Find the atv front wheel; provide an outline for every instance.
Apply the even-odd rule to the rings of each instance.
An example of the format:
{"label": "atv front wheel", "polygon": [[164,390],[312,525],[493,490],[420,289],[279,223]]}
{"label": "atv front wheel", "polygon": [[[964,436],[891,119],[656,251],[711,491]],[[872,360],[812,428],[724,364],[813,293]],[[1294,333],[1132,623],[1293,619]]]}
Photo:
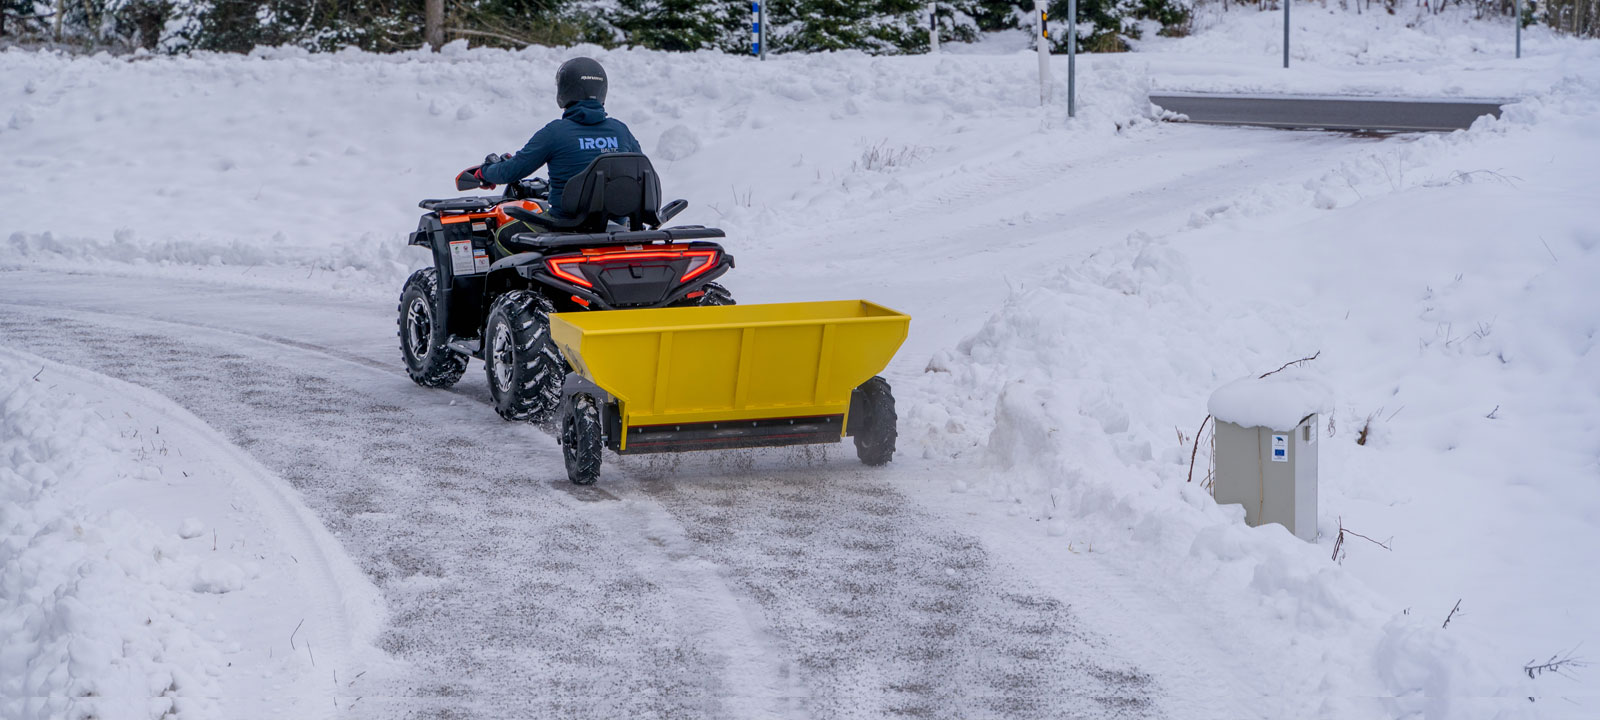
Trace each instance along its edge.
{"label": "atv front wheel", "polygon": [[497,412],[506,420],[542,423],[552,415],[559,402],[567,365],[550,336],[548,315],[555,311],[552,303],[540,293],[516,289],[501,295],[490,307],[483,337],[483,356],[490,394]]}
{"label": "atv front wheel", "polygon": [[575,395],[562,419],[560,438],[569,481],[577,485],[591,485],[598,480],[602,460],[603,438],[598,409],[593,399],[586,395]]}
{"label": "atv front wheel", "polygon": [[463,376],[468,364],[468,356],[451,349],[446,345],[448,338],[447,329],[438,321],[439,297],[436,269],[426,268],[412,274],[405,284],[398,307],[398,330],[403,357],[412,380],[420,386],[442,388],[452,386]]}
{"label": "atv front wheel", "polygon": [[895,450],[897,437],[897,418],[894,399],[888,383],[881,377],[875,376],[864,383],[858,388],[865,400],[861,418],[851,417],[851,424],[860,423],[860,428],[853,436],[859,460],[868,466],[881,466],[891,461]]}

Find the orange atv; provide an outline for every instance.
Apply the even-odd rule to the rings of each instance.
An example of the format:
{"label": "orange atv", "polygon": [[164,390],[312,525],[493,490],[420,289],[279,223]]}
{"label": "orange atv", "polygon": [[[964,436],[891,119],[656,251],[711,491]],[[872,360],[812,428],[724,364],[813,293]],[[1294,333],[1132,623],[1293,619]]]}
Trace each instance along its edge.
{"label": "orange atv", "polygon": [[[569,366],[551,339],[548,315],[558,312],[735,304],[730,293],[714,281],[734,267],[734,259],[712,240],[725,237],[722,230],[700,226],[662,227],[688,205],[679,199],[662,206],[658,176],[644,154],[611,152],[600,156],[567,183],[560,208],[549,207],[547,182],[534,178],[507,185],[502,195],[422,200],[424,214],[408,243],[432,249],[433,267],[416,271],[405,283],[397,312],[402,354],[412,380],[426,387],[449,387],[463,377],[470,357],[482,360],[497,413],[509,420],[546,421],[557,408]],[[457,177],[457,190],[481,188],[470,168]]]}

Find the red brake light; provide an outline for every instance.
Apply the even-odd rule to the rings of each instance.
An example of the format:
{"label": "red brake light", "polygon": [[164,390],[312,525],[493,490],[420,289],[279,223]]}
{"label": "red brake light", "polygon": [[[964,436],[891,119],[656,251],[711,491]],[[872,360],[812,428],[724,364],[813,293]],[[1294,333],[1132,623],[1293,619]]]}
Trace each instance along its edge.
{"label": "red brake light", "polygon": [[580,265],[586,262],[586,258],[579,256],[574,257],[556,258],[547,260],[546,264],[551,273],[565,280],[581,287],[592,288],[593,284],[579,274],[574,270],[569,270],[564,266],[573,265]]}
{"label": "red brake light", "polygon": [[589,263],[631,262],[649,260],[674,260],[687,258],[690,262],[679,282],[686,282],[707,272],[716,266],[718,250],[706,249],[685,251],[653,251],[643,252],[629,251],[586,254],[546,260],[546,267],[556,276],[581,287],[592,288],[593,284],[581,275],[574,266]]}
{"label": "red brake light", "polygon": [[707,272],[716,265],[717,250],[698,250],[683,253],[684,257],[691,258],[688,267],[684,275],[680,278],[680,282],[686,282]]}

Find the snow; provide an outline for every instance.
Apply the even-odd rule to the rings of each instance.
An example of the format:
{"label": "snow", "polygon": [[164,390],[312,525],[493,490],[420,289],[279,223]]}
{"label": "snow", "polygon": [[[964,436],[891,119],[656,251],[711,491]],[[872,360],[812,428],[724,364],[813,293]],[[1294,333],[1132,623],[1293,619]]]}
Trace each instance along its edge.
{"label": "snow", "polygon": [[[363,639],[382,612],[365,581],[320,527],[305,525],[299,508],[265,485],[282,481],[254,474],[233,450],[186,412],[131,386],[0,347],[0,579],[0,714],[8,718],[100,717],[104,718],[328,716],[324,672],[344,670],[353,676],[372,661]],[[307,623],[303,637],[317,639],[321,669],[284,641],[297,618]],[[182,513],[205,513],[217,534],[201,535],[206,523],[195,517],[173,520]]]}
{"label": "snow", "polygon": [[[1161,688],[1158,704],[1170,717],[1591,717],[1600,705],[1600,672],[1527,678],[1522,664],[1600,641],[1600,579],[1586,553],[1600,538],[1599,207],[1592,196],[1600,144],[1600,44],[1527,29],[1522,60],[1511,59],[1509,21],[1470,21],[1464,8],[1372,14],[1297,4],[1293,69],[1278,68],[1281,15],[1203,7],[1193,38],[1146,38],[1128,55],[1079,57],[1079,119],[1066,120],[1063,67],[1052,107],[1038,109],[1033,57],[1011,38],[934,57],[668,55],[588,48],[366,55],[259,50],[250,57],[121,60],[3,52],[0,75],[0,237],[4,300],[110,309],[215,329],[219,303],[252,335],[334,348],[341,362],[393,365],[392,324],[366,333],[423,255],[403,245],[419,198],[447,195],[449,177],[490,149],[514,149],[553,108],[541,88],[560,61],[579,52],[599,56],[616,84],[611,105],[657,159],[668,195],[692,200],[680,222],[723,226],[740,267],[727,281],[741,302],[870,297],[914,316],[912,336],[888,374],[899,402],[901,452],[883,476],[939,522],[968,532],[1072,610]],[[174,681],[197,717],[328,714],[326,664],[351,677],[376,662],[368,642],[382,620],[370,587],[324,529],[243,452],[172,403],[79,371],[92,402],[29,380],[70,371],[8,350],[0,358],[6,433],[1,437],[4,678],[7,716],[57,716],[86,692],[156,699]],[[1370,137],[1167,125],[1143,98],[1149,89],[1516,98],[1501,117],[1449,135]],[[1302,543],[1278,526],[1244,527],[1242,508],[1216,505],[1204,488],[1209,444],[1192,436],[1207,413],[1242,425],[1292,426],[1309,411],[1324,412],[1317,544]],[[623,467],[601,481],[639,520],[674,553],[662,585],[733,619],[751,599],[715,583],[730,558],[703,550],[691,517],[647,481],[660,467]],[[698,620],[747,669],[728,686],[790,691],[795,680],[741,624]],[[157,417],[209,485],[173,484],[174,459],[122,436]],[[694,505],[762,459],[714,465],[710,485],[684,483]],[[313,572],[264,549],[287,536],[329,558]],[[62,272],[120,277],[111,291]],[[1259,375],[1313,354],[1317,359],[1263,379]],[[49,295],[59,276],[87,287]],[[271,700],[263,687],[303,689]]]}
{"label": "snow", "polygon": [[1208,411],[1215,419],[1245,427],[1263,427],[1284,430],[1292,429],[1310,415],[1327,413],[1332,407],[1332,390],[1316,378],[1293,374],[1274,374],[1266,377],[1250,376],[1230,382],[1214,392],[1208,401]]}

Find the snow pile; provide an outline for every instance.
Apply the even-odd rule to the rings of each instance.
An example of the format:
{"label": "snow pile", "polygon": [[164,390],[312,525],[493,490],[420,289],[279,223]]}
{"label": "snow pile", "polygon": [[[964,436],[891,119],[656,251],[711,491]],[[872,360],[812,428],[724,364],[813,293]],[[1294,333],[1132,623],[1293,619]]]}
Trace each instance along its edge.
{"label": "snow pile", "polygon": [[[110,272],[388,296],[429,256],[405,243],[419,216],[418,199],[454,196],[453,175],[491,150],[514,151],[540,126],[559,115],[551,99],[551,79],[558,64],[573,55],[592,54],[606,65],[613,84],[607,110],[628,123],[658,164],[667,194],[693,202],[680,223],[717,223],[732,234],[759,237],[793,223],[787,209],[823,212],[904,191],[897,177],[860,168],[864,149],[912,150],[922,159],[963,149],[979,131],[991,146],[1020,146],[1056,127],[1065,109],[1065,78],[1058,78],[1052,108],[1040,110],[1035,67],[1015,56],[926,56],[874,58],[851,52],[776,57],[765,62],[717,53],[670,54],[588,47],[502,51],[451,46],[445,52],[308,54],[290,49],[261,49],[249,56],[215,55],[130,60],[9,51],[0,53],[0,105],[14,107],[9,125],[0,125],[0,193],[8,201],[0,220],[0,266],[83,267]],[[1139,68],[1114,68],[1080,82],[1081,131],[1101,138],[1154,116],[1143,95],[1148,82]],[[51,213],[66,193],[92,213]]]}
{"label": "snow pile", "polygon": [[175,534],[120,510],[91,510],[80,504],[116,483],[158,484],[162,473],[137,442],[125,438],[78,399],[61,391],[59,377],[34,379],[43,369],[0,355],[0,579],[0,704],[7,718],[99,717],[103,718],[216,717],[217,669],[225,664],[223,648],[181,585],[194,574],[194,560]]}
{"label": "snow pile", "polygon": [[[1600,210],[1587,195],[1593,159],[1599,156],[1600,86],[1575,79],[1467,132],[1409,140],[1293,186],[1261,190],[1196,214],[1189,227],[1169,237],[1136,236],[1071,265],[1046,282],[1018,290],[976,335],[930,362],[926,395],[944,400],[911,408],[901,437],[921,439],[930,458],[979,449],[986,472],[953,487],[1002,501],[1010,515],[1037,522],[1065,541],[1115,555],[1118,563],[1194,591],[1200,607],[1261,607],[1290,635],[1318,638],[1314,649],[1276,648],[1294,691],[1329,699],[1322,708],[1285,707],[1281,716],[1347,717],[1412,713],[1449,718],[1568,710],[1560,677],[1529,682],[1520,665],[1600,638],[1600,618],[1592,599],[1600,588],[1584,549],[1600,542],[1600,497],[1594,478],[1600,458],[1600,305],[1592,281],[1600,275]],[[1309,367],[1339,391],[1321,453],[1320,542],[1308,547],[1278,527],[1245,528],[1238,507],[1217,507],[1203,489],[1208,449],[1202,441],[1193,483],[1188,480],[1192,444],[1211,392],[1242,375],[1254,376],[1321,351]],[[1209,409],[1244,424],[1293,425],[1307,406],[1330,410],[1324,388],[1291,375],[1224,387]],[[1337,678],[1293,673],[1319,665],[1370,669]],[[1343,527],[1389,544],[1389,552],[1349,535],[1329,563]],[[1294,398],[1294,408],[1256,402],[1256,389]],[[1386,696],[1381,710],[1332,697]],[[1439,627],[1457,599],[1472,613]],[[1585,675],[1577,695],[1592,695],[1599,682]],[[1594,712],[1592,698],[1576,704],[1579,714]]]}
{"label": "snow pile", "polygon": [[1310,414],[1325,414],[1332,408],[1332,390],[1315,378],[1298,373],[1275,373],[1264,377],[1250,376],[1228,383],[1212,394],[1208,404],[1208,411],[1217,420],[1247,427],[1263,427],[1279,429],[1292,429]]}
{"label": "snow pile", "polygon": [[[11,351],[0,352],[0,716],[8,718],[109,718],[324,717],[342,701],[325,673],[343,671],[352,678],[365,667],[372,627],[384,617],[373,590],[320,527],[306,528],[299,509],[281,506],[267,484],[281,481],[252,475],[251,467],[193,417],[141,389]],[[314,660],[307,643],[318,642]]]}

